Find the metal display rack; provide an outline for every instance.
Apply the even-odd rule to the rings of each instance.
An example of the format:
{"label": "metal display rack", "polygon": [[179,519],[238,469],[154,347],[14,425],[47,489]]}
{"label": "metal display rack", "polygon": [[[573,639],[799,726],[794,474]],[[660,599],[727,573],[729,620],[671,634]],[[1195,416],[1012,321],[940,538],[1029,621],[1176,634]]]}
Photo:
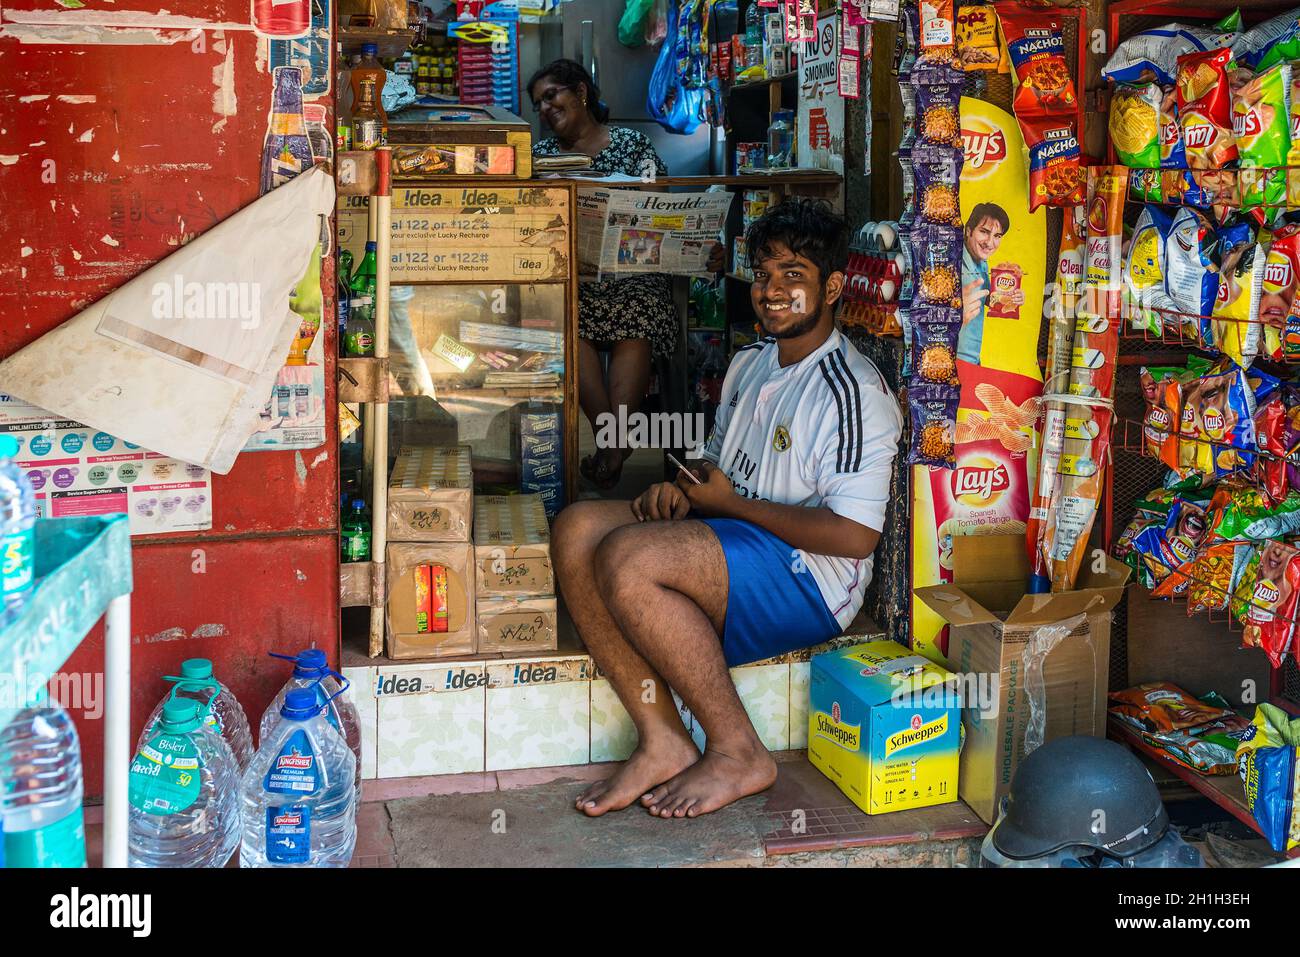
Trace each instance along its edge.
{"label": "metal display rack", "polygon": [[[105,687],[103,867],[127,867],[128,807],[128,772],[133,753],[130,737],[130,594],[133,586],[129,524],[125,514],[37,520],[35,534],[36,588],[18,618],[0,632],[0,672],[26,685],[30,677],[47,682],[63,665],[102,616],[105,621],[104,656]],[[20,711],[20,700],[0,700],[0,729]]]}

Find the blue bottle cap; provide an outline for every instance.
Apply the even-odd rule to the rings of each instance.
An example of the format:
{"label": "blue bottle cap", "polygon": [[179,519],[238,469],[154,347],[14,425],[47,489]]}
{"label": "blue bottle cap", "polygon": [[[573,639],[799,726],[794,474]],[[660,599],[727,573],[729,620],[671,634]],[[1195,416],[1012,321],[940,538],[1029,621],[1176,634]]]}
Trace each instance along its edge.
{"label": "blue bottle cap", "polygon": [[280,711],[281,716],[289,720],[297,720],[301,721],[309,719],[319,712],[321,706],[313,689],[301,688],[291,690],[287,693]]}
{"label": "blue bottle cap", "polygon": [[364,56],[365,55],[377,56],[377,44],[367,43],[362,45],[361,50]]}
{"label": "blue bottle cap", "polygon": [[322,649],[305,649],[298,654],[295,660],[294,677],[317,677],[327,668],[327,657]]}

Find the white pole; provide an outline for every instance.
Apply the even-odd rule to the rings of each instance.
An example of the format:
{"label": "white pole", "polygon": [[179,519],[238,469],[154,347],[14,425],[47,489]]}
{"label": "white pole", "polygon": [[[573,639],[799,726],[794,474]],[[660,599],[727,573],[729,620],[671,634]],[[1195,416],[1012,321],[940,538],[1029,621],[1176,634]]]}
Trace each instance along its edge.
{"label": "white pole", "polygon": [[108,605],[105,618],[105,687],[103,784],[104,788],[103,863],[104,868],[125,868],[128,862],[128,770],[132,758],[130,738],[130,594],[114,598]]}
{"label": "white pole", "polygon": [[[376,656],[382,651],[383,643],[386,580],[385,567],[387,513],[389,407],[385,399],[371,408],[374,429],[371,435],[372,499],[372,574],[370,656]],[[377,249],[377,278],[375,322],[375,354],[385,372],[389,350],[391,195],[371,196],[371,209],[375,211],[373,220]]]}

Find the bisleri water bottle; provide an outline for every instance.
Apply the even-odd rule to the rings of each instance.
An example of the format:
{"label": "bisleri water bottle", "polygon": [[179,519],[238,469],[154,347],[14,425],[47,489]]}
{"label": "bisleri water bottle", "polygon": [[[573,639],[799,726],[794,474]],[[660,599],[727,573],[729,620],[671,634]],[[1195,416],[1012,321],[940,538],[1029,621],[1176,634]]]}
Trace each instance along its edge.
{"label": "bisleri water bottle", "polygon": [[200,703],[205,724],[217,732],[231,748],[241,775],[253,755],[252,735],[245,712],[231,690],[215,677],[211,661],[203,658],[192,658],[182,662],[179,676],[166,676],[165,680],[175,682],[174,689],[159,702],[147,720],[137,746],[137,751],[148,741],[168,701],[174,698],[190,698]]}
{"label": "bisleri water bottle", "polygon": [[321,702],[313,688],[294,688],[285,695],[277,722],[263,739],[242,780],[242,810],[243,832],[240,855],[240,867],[347,867],[354,850],[356,837],[355,823],[358,794],[355,782],[356,757],[323,716],[329,704]]}

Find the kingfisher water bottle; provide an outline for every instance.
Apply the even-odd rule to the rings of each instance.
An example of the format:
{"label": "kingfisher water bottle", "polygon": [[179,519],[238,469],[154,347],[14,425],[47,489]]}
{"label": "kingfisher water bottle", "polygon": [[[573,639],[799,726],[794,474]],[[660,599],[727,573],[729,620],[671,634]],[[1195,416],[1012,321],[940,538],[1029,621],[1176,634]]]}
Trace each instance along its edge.
{"label": "kingfisher water bottle", "polygon": [[240,867],[347,867],[353,853],[356,839],[355,823],[358,794],[355,784],[356,758],[341,736],[329,725],[324,715],[327,707],[312,688],[294,688],[285,695],[276,724],[264,738],[242,780],[242,811],[243,833],[240,854]]}
{"label": "kingfisher water bottle", "polygon": [[19,451],[19,443],[12,435],[4,434],[0,436],[0,629],[18,617],[33,589],[34,579],[35,496],[30,482],[15,461]]}
{"label": "kingfisher water bottle", "polygon": [[251,730],[245,712],[229,688],[214,676],[211,660],[195,657],[182,662],[179,676],[167,676],[164,680],[176,682],[174,689],[159,702],[147,720],[137,746],[137,752],[149,740],[167,702],[175,698],[193,699],[199,702],[205,724],[219,734],[229,746],[236,760],[240,775],[246,768],[253,754]]}
{"label": "kingfisher water bottle", "polygon": [[226,741],[203,720],[207,709],[195,699],[176,696],[166,700],[155,726],[139,749],[129,771],[129,866],[139,868],[196,867],[225,867],[240,841],[239,785],[240,779],[235,757]]}
{"label": "kingfisher water bottle", "polygon": [[74,723],[66,711],[56,705],[30,708],[18,712],[0,731],[0,816],[3,820],[4,856],[7,867],[78,868],[87,866],[82,806],[83,784],[79,740]]}
{"label": "kingfisher water bottle", "polygon": [[294,662],[295,667],[292,675],[260,718],[259,745],[267,740],[281,719],[281,709],[288,693],[293,689],[310,688],[317,696],[318,704],[327,705],[324,715],[327,722],[340,733],[355,757],[355,778],[358,795],[361,788],[361,747],[360,720],[355,704],[349,699],[339,696],[341,676],[329,669],[324,650],[312,648],[301,651],[294,657],[271,652],[272,657]]}

